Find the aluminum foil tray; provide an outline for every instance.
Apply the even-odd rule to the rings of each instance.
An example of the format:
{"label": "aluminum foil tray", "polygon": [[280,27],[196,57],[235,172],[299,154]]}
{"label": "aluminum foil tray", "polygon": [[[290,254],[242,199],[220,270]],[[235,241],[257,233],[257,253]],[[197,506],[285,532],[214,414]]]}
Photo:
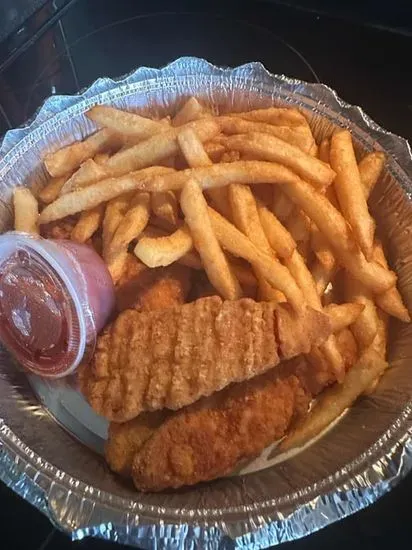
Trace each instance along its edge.
{"label": "aluminum foil tray", "polygon": [[[179,491],[156,494],[141,494],[108,470],[101,455],[107,428],[105,421],[95,415],[67,379],[51,384],[34,377],[27,378],[4,350],[0,350],[0,479],[49,517],[58,527],[69,533],[74,540],[94,536],[146,548],[263,548],[307,535],[372,503],[402,478],[412,467],[412,364],[412,325],[403,325],[395,321],[391,328],[389,352],[391,365],[374,394],[360,400],[319,440],[298,454],[278,457],[270,448],[234,476]],[[297,106],[308,114],[317,140],[329,135],[337,125],[350,128],[359,151],[384,150],[388,160],[386,168],[371,197],[371,206],[391,261],[399,276],[399,287],[410,310],[412,306],[412,288],[411,191],[412,159],[410,147],[406,141],[382,129],[359,108],[346,104],[327,86],[307,83],[271,74],[258,62],[231,69],[216,67],[201,59],[182,58],[161,69],[141,68],[118,80],[101,78],[81,94],[74,96],[55,96],[47,100],[29,125],[7,133],[0,147],[0,231],[11,227],[12,215],[10,205],[13,187],[22,184],[39,187],[47,180],[41,160],[45,152],[57,149],[94,131],[96,126],[83,114],[94,104],[103,103],[160,116],[177,109],[191,94],[223,112],[285,104]]]}

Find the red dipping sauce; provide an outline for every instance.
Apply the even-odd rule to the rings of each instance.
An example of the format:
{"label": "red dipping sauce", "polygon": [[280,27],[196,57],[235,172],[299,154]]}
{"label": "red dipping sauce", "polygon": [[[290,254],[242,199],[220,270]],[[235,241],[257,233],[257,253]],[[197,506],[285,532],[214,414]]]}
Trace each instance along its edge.
{"label": "red dipping sauce", "polygon": [[56,241],[15,232],[10,232],[0,236],[0,340],[26,369],[45,377],[58,378],[72,373],[81,362],[87,360],[94,351],[97,335],[107,321],[114,306],[114,289],[110,275],[102,259],[91,247],[63,240]]}

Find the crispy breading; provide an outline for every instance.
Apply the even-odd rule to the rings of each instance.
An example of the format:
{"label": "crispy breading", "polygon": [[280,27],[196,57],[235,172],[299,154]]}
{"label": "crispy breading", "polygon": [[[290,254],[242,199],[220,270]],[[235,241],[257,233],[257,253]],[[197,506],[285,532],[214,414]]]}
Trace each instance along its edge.
{"label": "crispy breading", "polygon": [[144,491],[157,491],[189,485],[223,476],[231,472],[241,461],[253,458],[272,442],[282,437],[295,417],[307,411],[311,396],[305,389],[300,379],[296,375],[279,376],[277,368],[272,370],[248,382],[231,386],[220,393],[179,411],[167,419],[153,434],[135,455],[132,467],[132,477],[137,488]]}
{"label": "crispy breading", "polygon": [[307,307],[299,318],[288,305],[276,305],[268,302],[258,303],[250,299],[223,302],[219,297],[209,297],[191,303],[161,311],[141,312],[126,309],[104,332],[98,339],[95,355],[90,365],[80,370],[79,377],[82,391],[93,408],[99,413],[114,421],[123,422],[135,417],[145,410],[156,410],[166,407],[175,410],[222,389],[230,383],[246,380],[264,372],[292,354],[307,353],[313,344],[321,343],[330,333],[331,327],[328,316]]}
{"label": "crispy breading", "polygon": [[165,309],[185,302],[191,287],[191,276],[192,270],[185,266],[178,264],[173,264],[166,267],[150,269],[143,264],[132,254],[128,254],[128,256],[123,274],[116,286],[116,308],[118,312],[131,308],[141,311],[148,311],[152,310]]}
{"label": "crispy breading", "polygon": [[131,477],[131,468],[134,456],[147,440],[152,436],[155,431],[165,420],[169,414],[165,409],[161,411],[147,412],[142,414],[126,423],[117,423],[111,422],[109,426],[108,439],[105,446],[105,458],[110,468],[115,472],[126,477]]}
{"label": "crispy breading", "polygon": [[[144,491],[155,491],[189,485],[223,476],[229,473],[244,460],[252,458],[262,452],[265,447],[284,436],[293,422],[307,413],[309,402],[325,388],[336,381],[336,375],[330,364],[322,358],[319,362],[311,365],[303,355],[281,364],[278,369],[274,369],[249,381],[234,385],[211,397],[202,400],[171,415],[158,426],[135,453],[132,465],[128,464],[136,487]],[[357,356],[356,342],[349,329],[345,329],[336,335],[339,349],[344,356],[346,370],[355,363]]]}

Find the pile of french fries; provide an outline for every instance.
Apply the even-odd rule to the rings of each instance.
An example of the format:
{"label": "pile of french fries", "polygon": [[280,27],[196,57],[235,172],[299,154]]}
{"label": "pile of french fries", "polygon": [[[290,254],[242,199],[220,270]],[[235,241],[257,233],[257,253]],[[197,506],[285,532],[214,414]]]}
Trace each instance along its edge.
{"label": "pile of french fries", "polygon": [[[349,303],[333,315],[335,332],[320,349],[315,350],[308,359],[328,361],[340,382],[322,393],[309,415],[283,442],[284,448],[302,444],[325,427],[361,394],[370,390],[386,368],[386,345],[388,315],[409,323],[409,314],[396,287],[396,275],[389,269],[381,243],[375,234],[375,221],[368,210],[368,199],[383,169],[385,160],[382,152],[368,153],[358,163],[349,130],[338,130],[317,145],[305,116],[297,109],[275,107],[217,116],[191,97],[173,117],[155,120],[105,105],[96,105],[86,114],[101,129],[85,139],[46,155],[44,162],[51,179],[35,198],[27,188],[15,189],[15,229],[35,233],[53,227],[51,234],[94,246],[105,260],[115,284],[121,279],[129,255],[133,254],[146,266],[153,268],[179,262],[199,272],[204,271],[217,294],[230,301],[246,295],[261,300],[289,303],[298,312],[307,305],[333,313],[334,304]],[[336,342],[340,329],[350,324],[360,358],[347,374]]]}

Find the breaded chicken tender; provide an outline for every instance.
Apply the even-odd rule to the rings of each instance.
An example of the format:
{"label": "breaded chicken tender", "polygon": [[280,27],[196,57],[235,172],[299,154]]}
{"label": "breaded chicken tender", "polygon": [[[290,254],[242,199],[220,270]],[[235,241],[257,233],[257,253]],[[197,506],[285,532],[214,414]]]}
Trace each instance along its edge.
{"label": "breaded chicken tender", "polygon": [[164,408],[176,410],[224,388],[232,382],[240,382],[254,377],[277,365],[280,361],[309,351],[312,345],[320,343],[330,334],[331,324],[327,315],[307,307],[298,315],[288,305],[265,302],[258,303],[250,299],[243,299],[236,301],[223,301],[218,297],[210,297],[188,304],[158,311],[142,312],[127,310],[120,314],[114,323],[107,328],[99,338],[92,363],[80,369],[79,374],[80,385],[84,395],[96,412],[113,421],[124,422],[133,418],[145,410],[156,410]]}

